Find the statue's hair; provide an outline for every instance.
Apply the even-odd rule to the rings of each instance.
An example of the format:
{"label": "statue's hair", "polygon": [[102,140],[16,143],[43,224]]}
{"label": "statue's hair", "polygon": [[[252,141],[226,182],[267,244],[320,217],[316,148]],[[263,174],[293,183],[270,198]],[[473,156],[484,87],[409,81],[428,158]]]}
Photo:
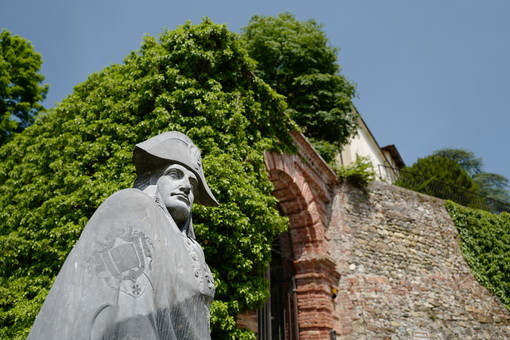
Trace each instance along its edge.
{"label": "statue's hair", "polygon": [[156,185],[157,181],[164,173],[164,171],[173,163],[170,163],[160,167],[153,171],[144,173],[140,175],[138,175],[134,182],[133,187],[142,191],[143,191],[148,187],[152,185]]}

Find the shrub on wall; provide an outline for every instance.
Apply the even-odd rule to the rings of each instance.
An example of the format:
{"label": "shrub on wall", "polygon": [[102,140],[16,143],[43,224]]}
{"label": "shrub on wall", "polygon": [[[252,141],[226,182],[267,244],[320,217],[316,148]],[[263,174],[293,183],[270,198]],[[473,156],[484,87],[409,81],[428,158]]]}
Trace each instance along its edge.
{"label": "shrub on wall", "polygon": [[346,166],[342,166],[334,167],[336,172],[340,179],[366,192],[368,189],[368,185],[375,180],[376,174],[373,169],[373,165],[369,157],[364,157],[357,155],[355,162]]}
{"label": "shrub on wall", "polygon": [[479,282],[487,288],[501,300],[506,307],[510,309],[510,214],[504,213],[497,215],[484,211],[465,207],[447,200],[446,207],[453,221],[458,229],[461,240],[460,247],[466,260],[471,268],[472,272]]}

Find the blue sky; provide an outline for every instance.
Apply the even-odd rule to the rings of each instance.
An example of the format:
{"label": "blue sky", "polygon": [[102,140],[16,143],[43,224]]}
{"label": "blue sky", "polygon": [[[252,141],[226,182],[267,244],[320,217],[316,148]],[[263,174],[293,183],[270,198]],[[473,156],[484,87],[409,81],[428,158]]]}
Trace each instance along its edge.
{"label": "blue sky", "polygon": [[314,19],[322,25],[333,46],[340,48],[339,59],[343,75],[357,83],[358,96],[354,102],[380,145],[395,144],[408,165],[442,147],[465,148],[483,158],[485,171],[498,173],[510,179],[509,138],[510,112],[510,0],[433,0],[423,1],[401,0],[324,0],[306,1],[260,0],[256,1],[228,0],[220,1],[122,0],[0,0],[0,28],[5,28],[32,41],[36,50],[42,54],[44,62],[42,71],[51,87],[45,106],[51,107],[71,93],[75,85],[84,81],[90,73],[98,71],[113,63],[120,63],[129,52],[138,48],[144,34],[157,35],[165,28],[173,29],[188,20],[198,24],[206,15],[218,23],[226,23],[232,31],[239,32],[253,15],[275,15],[287,10],[301,20]]}

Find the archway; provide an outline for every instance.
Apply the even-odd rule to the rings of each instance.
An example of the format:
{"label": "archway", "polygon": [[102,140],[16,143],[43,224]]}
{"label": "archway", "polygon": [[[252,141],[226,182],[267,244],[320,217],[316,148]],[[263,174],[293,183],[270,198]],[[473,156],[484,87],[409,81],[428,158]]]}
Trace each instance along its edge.
{"label": "archway", "polygon": [[269,177],[274,187],[274,195],[278,200],[282,214],[289,218],[289,230],[283,234],[275,241],[273,259],[270,274],[273,294],[270,306],[270,312],[273,320],[277,319],[280,324],[270,326],[273,332],[272,336],[287,339],[324,339],[329,337],[333,327],[333,305],[331,289],[337,286],[340,276],[335,269],[335,263],[329,258],[329,246],[325,235],[328,222],[332,188],[337,184],[335,175],[320,157],[302,134],[296,132],[293,136],[299,151],[294,155],[272,153],[266,153],[265,159]]}

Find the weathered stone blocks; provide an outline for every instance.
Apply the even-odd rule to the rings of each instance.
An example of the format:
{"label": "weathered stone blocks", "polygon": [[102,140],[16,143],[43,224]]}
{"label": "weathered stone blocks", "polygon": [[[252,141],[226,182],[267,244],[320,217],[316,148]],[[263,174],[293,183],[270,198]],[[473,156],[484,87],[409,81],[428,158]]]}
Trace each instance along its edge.
{"label": "weathered stone blocks", "polygon": [[505,339],[510,337],[510,313],[499,301],[475,280],[459,249],[457,230],[445,209],[444,201],[380,182],[376,182],[370,188],[368,195],[347,185],[339,186],[333,201],[332,214],[327,233],[331,255],[341,276],[338,295],[334,308],[334,328],[337,332],[337,339]]}

